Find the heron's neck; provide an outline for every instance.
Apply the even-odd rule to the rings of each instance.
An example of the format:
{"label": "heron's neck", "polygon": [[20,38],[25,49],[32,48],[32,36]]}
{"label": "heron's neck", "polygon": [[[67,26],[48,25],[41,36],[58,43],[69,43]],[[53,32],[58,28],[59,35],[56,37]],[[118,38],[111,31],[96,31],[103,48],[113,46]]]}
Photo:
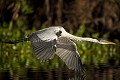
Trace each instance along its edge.
{"label": "heron's neck", "polygon": [[67,35],[69,35],[66,37],[72,40],[79,41],[86,41],[98,43],[100,42],[96,39],[83,37],[79,37],[72,35],[68,33]]}

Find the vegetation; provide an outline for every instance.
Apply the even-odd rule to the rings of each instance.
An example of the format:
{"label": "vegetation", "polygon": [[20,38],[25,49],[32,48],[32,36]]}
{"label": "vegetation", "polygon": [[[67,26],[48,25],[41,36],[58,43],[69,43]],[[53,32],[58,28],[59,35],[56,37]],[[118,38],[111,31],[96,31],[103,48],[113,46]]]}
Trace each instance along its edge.
{"label": "vegetation", "polygon": [[[68,15],[69,12],[63,13],[62,12],[65,11],[60,8],[58,8],[58,15],[57,12],[53,12],[50,16],[49,14],[53,11],[49,11],[51,6],[49,5],[48,4],[45,10],[45,11],[41,8],[44,6],[40,4],[40,1],[37,5],[34,1],[34,0],[29,1],[25,0],[21,1],[19,0],[11,1],[13,0],[8,0],[8,2],[6,2],[3,0],[0,1],[1,2],[3,2],[3,4],[1,4],[0,11],[1,9],[0,16],[0,41],[3,40],[15,40],[23,38],[28,34],[37,30],[41,28],[43,28],[50,25],[62,24],[66,24],[65,27],[69,32],[77,36],[84,36],[89,37],[98,38],[101,36],[100,33],[103,29],[97,32],[95,31],[91,28],[86,27],[86,24],[80,20],[80,22],[76,22],[77,20],[79,21],[79,19],[74,19],[74,16],[72,16],[72,19],[69,19],[69,16],[74,15],[74,14],[70,14]],[[10,70],[11,75],[15,71],[21,72],[26,68],[47,70],[48,69],[53,69],[61,67],[65,67],[67,68],[63,61],[57,56],[54,57],[53,60],[51,60],[47,62],[40,62],[34,55],[34,51],[33,53],[32,48],[30,42],[23,42],[16,44],[5,44],[0,42],[0,72],[1,72],[7,69]],[[80,53],[82,61],[84,65],[90,67],[88,66],[94,65],[97,67],[99,67],[101,65],[107,65],[116,66],[120,65],[120,55],[119,44],[113,45],[102,45],[94,43],[86,42],[79,42],[81,43],[77,43],[79,53]],[[110,34],[107,34],[107,33],[103,35],[102,38],[107,40],[110,36]],[[116,22],[114,22],[119,20],[118,18],[117,20],[112,17],[114,24],[111,23],[112,27]],[[96,15],[95,19],[99,21],[99,16],[100,15]],[[86,19],[86,21],[87,25],[92,24],[92,22],[88,23]],[[45,5],[47,4],[49,0],[45,0]],[[102,21],[104,16],[101,16],[100,19]],[[101,24],[99,23],[103,21],[98,22],[95,21],[96,24]],[[56,18],[54,18],[53,14],[54,14],[58,17]],[[66,13],[68,16],[64,16]],[[61,19],[65,19],[63,20],[59,20],[59,18]],[[67,22],[63,23],[61,23],[65,21]],[[70,26],[74,26],[72,27],[70,29]],[[73,22],[73,25],[70,23]],[[71,9],[68,11],[71,11],[72,7]],[[83,16],[80,18],[83,18],[84,14]],[[103,26],[101,27],[105,27],[107,26]],[[115,33],[116,35],[116,31],[114,31]],[[40,0],[43,1],[44,3],[44,0]],[[69,6],[70,8],[70,5],[66,5]],[[60,14],[59,11],[61,11],[61,12]],[[114,28],[117,29],[118,31],[118,28]],[[50,2],[51,4],[53,3],[51,2]],[[80,11],[79,8],[78,11]],[[63,14],[65,14],[64,15],[60,15]],[[57,22],[54,21],[58,20],[57,21]],[[78,9],[73,9],[76,10]],[[108,15],[107,18],[109,17]],[[91,21],[94,19],[90,20]],[[102,25],[97,25],[100,26]],[[76,27],[78,28],[73,28]],[[95,34],[90,34],[93,33]],[[59,1],[61,0],[57,0]],[[79,0],[75,0],[77,1]],[[44,16],[43,14],[44,12]]]}

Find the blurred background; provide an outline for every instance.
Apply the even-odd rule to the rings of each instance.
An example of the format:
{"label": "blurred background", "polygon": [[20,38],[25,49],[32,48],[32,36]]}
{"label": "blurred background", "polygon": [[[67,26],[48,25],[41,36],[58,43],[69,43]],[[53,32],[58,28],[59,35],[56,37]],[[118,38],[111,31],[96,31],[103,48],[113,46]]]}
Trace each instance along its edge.
{"label": "blurred background", "polygon": [[[87,80],[92,80],[91,76],[95,75],[96,79],[97,80],[97,78],[95,74],[99,75],[103,75],[102,76],[101,80],[104,78],[104,80],[109,79],[109,80],[116,79],[120,80],[118,73],[119,75],[120,57],[120,43],[119,45],[120,39],[120,0],[0,0],[0,41],[3,40],[17,40],[23,38],[28,34],[41,29],[44,28],[52,26],[63,26],[68,32],[77,36],[87,37],[98,38],[96,39],[101,38],[107,40],[112,41],[116,43],[116,45],[102,45],[94,43],[87,42],[83,42],[77,43],[79,53],[80,53],[83,64],[87,72],[88,77]],[[14,77],[11,79],[19,80],[19,79],[18,75],[22,75],[26,76],[29,71],[29,70],[36,71],[42,70],[45,71],[52,73],[51,69],[54,70],[60,71],[63,69],[68,69],[67,67],[61,59],[57,56],[56,55],[54,59],[44,63],[40,63],[40,61],[35,58],[30,42],[22,42],[24,43],[13,44],[15,45],[0,43],[0,80],[5,79],[4,75],[8,74],[11,77],[9,78]],[[104,76],[107,75],[112,75],[112,77],[110,76]],[[61,79],[64,77],[57,77]],[[38,80],[38,77],[35,79]],[[93,73],[89,72],[93,71]],[[38,75],[37,73],[34,75]]]}

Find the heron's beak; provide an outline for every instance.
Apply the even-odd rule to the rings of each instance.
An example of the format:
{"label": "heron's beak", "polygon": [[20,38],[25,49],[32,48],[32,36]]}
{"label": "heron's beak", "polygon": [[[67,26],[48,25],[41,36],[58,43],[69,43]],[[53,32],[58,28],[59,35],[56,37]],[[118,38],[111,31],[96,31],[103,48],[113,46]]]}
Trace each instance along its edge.
{"label": "heron's beak", "polygon": [[116,44],[114,42],[104,41],[100,41],[100,44]]}

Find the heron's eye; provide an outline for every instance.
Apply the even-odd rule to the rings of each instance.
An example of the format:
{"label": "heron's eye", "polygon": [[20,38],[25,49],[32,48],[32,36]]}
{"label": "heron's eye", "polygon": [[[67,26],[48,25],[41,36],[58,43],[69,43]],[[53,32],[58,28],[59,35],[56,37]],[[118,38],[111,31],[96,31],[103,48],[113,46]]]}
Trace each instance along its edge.
{"label": "heron's eye", "polygon": [[63,31],[59,31],[60,35],[62,32]]}
{"label": "heron's eye", "polygon": [[56,32],[56,34],[58,37],[61,36],[62,31],[58,30],[60,31]]}

